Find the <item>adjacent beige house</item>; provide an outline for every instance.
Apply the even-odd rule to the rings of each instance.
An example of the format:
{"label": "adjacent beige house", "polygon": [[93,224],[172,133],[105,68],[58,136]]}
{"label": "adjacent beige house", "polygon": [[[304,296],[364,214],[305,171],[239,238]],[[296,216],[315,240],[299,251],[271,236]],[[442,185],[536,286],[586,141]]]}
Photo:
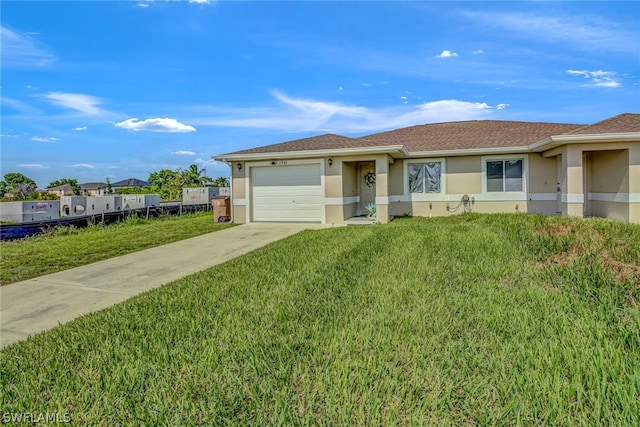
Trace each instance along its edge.
{"label": "adjacent beige house", "polygon": [[385,222],[398,215],[439,216],[469,212],[531,212],[549,215],[562,214],[581,217],[598,216],[640,223],[640,114],[623,114],[591,125],[521,122],[488,120],[426,124],[355,138],[331,134],[302,139],[215,156],[215,160],[228,162],[232,171],[232,214],[234,222],[293,221],[339,224],[365,214],[367,205],[376,204],[378,222]]}

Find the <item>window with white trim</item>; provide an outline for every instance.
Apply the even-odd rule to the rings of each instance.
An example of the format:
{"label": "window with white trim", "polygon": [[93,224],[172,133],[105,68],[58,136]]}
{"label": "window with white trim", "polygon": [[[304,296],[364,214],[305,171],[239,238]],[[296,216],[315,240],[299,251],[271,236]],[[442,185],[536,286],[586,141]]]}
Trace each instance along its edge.
{"label": "window with white trim", "polygon": [[523,159],[510,159],[508,160],[486,160],[486,192],[524,192],[524,163]]}
{"label": "window with white trim", "polygon": [[438,161],[434,162],[408,163],[408,177],[409,193],[440,193],[442,188],[441,184],[442,172],[442,162]]}

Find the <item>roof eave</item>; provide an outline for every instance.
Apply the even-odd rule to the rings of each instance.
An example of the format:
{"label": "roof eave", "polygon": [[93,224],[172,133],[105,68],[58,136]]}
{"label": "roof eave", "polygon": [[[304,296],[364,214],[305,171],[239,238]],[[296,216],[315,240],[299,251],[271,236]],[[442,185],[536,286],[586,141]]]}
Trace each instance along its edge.
{"label": "roof eave", "polygon": [[568,144],[585,143],[612,142],[623,142],[636,141],[640,140],[640,132],[627,132],[623,133],[581,134],[562,135],[552,136],[528,146],[529,150],[533,152],[540,152],[555,148],[559,146]]}
{"label": "roof eave", "polygon": [[411,158],[422,157],[444,157],[463,156],[480,155],[525,153],[529,151],[527,146],[518,146],[514,147],[502,147],[480,148],[468,149],[446,150],[421,151],[409,152],[407,157]]}
{"label": "roof eave", "polygon": [[212,156],[213,160],[225,162],[238,161],[255,161],[272,159],[276,158],[283,159],[317,158],[321,157],[369,154],[388,154],[395,158],[400,157],[406,157],[408,153],[403,145],[394,145],[390,146],[362,147],[334,149],[292,151],[276,152],[236,154],[227,154]]}

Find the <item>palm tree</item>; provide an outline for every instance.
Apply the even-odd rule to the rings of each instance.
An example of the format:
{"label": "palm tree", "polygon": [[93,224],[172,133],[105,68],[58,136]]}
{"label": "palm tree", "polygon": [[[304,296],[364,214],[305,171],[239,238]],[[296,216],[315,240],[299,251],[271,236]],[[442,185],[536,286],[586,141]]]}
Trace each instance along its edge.
{"label": "palm tree", "polygon": [[180,171],[180,175],[182,179],[182,185],[186,187],[192,186],[204,186],[212,182],[211,178],[206,177],[206,168],[198,169],[198,166],[195,164],[191,164],[188,169]]}

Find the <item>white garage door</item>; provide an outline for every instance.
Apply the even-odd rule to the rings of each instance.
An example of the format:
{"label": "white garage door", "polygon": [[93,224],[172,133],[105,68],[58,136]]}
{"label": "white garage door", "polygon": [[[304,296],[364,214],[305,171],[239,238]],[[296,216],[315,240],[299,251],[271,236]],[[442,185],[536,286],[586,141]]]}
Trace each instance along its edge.
{"label": "white garage door", "polygon": [[310,165],[251,167],[252,199],[253,221],[263,221],[322,222],[322,199],[320,169],[320,164]]}

